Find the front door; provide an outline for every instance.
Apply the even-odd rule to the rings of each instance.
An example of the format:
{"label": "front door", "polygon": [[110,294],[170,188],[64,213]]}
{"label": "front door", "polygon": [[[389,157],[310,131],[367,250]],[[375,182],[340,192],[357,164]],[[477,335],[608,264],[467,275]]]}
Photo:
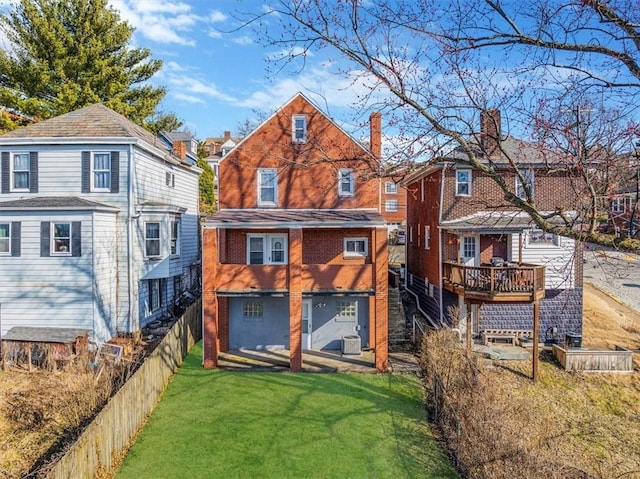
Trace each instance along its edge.
{"label": "front door", "polygon": [[312,299],[303,299],[302,306],[302,350],[310,350],[312,346],[311,340],[312,338]]}

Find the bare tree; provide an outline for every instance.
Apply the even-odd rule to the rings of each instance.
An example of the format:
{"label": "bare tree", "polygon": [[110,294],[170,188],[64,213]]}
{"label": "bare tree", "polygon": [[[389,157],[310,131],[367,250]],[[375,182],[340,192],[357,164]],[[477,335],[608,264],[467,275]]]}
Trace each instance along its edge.
{"label": "bare tree", "polygon": [[[629,167],[628,159],[639,133],[636,108],[640,87],[640,12],[632,1],[602,2],[593,0],[512,2],[455,0],[447,3],[379,0],[332,2],[330,6],[323,0],[275,0],[269,13],[243,17],[244,25],[256,29],[264,43],[289,51],[280,61],[304,67],[310,52],[318,54],[322,49],[349,61],[347,69],[339,72],[368,87],[368,93],[359,100],[362,107],[379,109],[415,149],[437,159],[455,149],[457,161],[469,163],[493,179],[503,192],[506,205],[526,211],[540,228],[551,233],[630,251],[640,251],[640,240],[601,232],[596,228],[609,207],[607,199],[625,175],[618,168]],[[505,141],[508,137],[522,139],[542,153],[547,170],[570,175],[575,181],[566,205],[558,205],[554,211],[539,210],[518,155]],[[496,137],[500,158],[519,177],[527,195],[520,194],[490,159],[495,154],[479,136],[480,113],[493,109],[501,110],[503,127]],[[280,22],[280,28],[271,28],[273,22]]]}

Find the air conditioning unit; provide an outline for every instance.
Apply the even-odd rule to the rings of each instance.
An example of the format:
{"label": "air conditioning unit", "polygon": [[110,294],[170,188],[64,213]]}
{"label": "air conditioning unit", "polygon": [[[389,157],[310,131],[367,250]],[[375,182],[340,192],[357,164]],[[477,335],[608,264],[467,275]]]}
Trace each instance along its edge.
{"label": "air conditioning unit", "polygon": [[342,354],[347,355],[361,355],[361,340],[360,336],[356,335],[350,335],[348,336],[343,336],[342,341]]}
{"label": "air conditioning unit", "polygon": [[582,346],[582,337],[580,334],[572,332],[568,332],[565,336],[565,346],[568,348],[581,348]]}

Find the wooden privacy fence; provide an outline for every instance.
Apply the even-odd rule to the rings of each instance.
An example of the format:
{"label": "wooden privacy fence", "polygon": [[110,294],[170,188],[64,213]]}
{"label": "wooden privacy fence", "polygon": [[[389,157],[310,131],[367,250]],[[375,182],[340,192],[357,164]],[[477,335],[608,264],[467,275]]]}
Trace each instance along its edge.
{"label": "wooden privacy fence", "polygon": [[52,468],[46,477],[54,479],[79,478],[92,478],[101,467],[106,471],[110,470],[114,459],[120,454],[137,432],[156,405],[170,378],[177,370],[189,350],[202,337],[201,318],[201,298],[187,309],[183,315],[168,332],[158,346],[126,383],[112,398],[81,435],[76,442]]}

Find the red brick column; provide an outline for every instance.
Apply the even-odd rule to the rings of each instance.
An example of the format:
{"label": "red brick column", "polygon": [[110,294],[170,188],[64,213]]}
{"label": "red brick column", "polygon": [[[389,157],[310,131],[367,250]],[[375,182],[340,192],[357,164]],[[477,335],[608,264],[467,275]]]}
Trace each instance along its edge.
{"label": "red brick column", "polygon": [[289,229],[289,301],[290,343],[289,347],[290,351],[290,367],[291,371],[296,372],[302,371],[302,280],[301,276],[302,272],[302,229]]}
{"label": "red brick column", "polygon": [[375,240],[374,244],[375,278],[375,310],[373,315],[375,323],[375,363],[377,370],[383,372],[387,370],[388,366],[388,249],[387,230],[383,227],[379,227],[374,231],[373,236]]}
{"label": "red brick column", "polygon": [[217,265],[218,253],[217,230],[209,228],[203,228],[202,233],[202,267],[203,309],[202,313],[203,321],[203,366],[206,368],[215,368],[218,364],[219,341],[218,326],[218,304],[216,292]]}

